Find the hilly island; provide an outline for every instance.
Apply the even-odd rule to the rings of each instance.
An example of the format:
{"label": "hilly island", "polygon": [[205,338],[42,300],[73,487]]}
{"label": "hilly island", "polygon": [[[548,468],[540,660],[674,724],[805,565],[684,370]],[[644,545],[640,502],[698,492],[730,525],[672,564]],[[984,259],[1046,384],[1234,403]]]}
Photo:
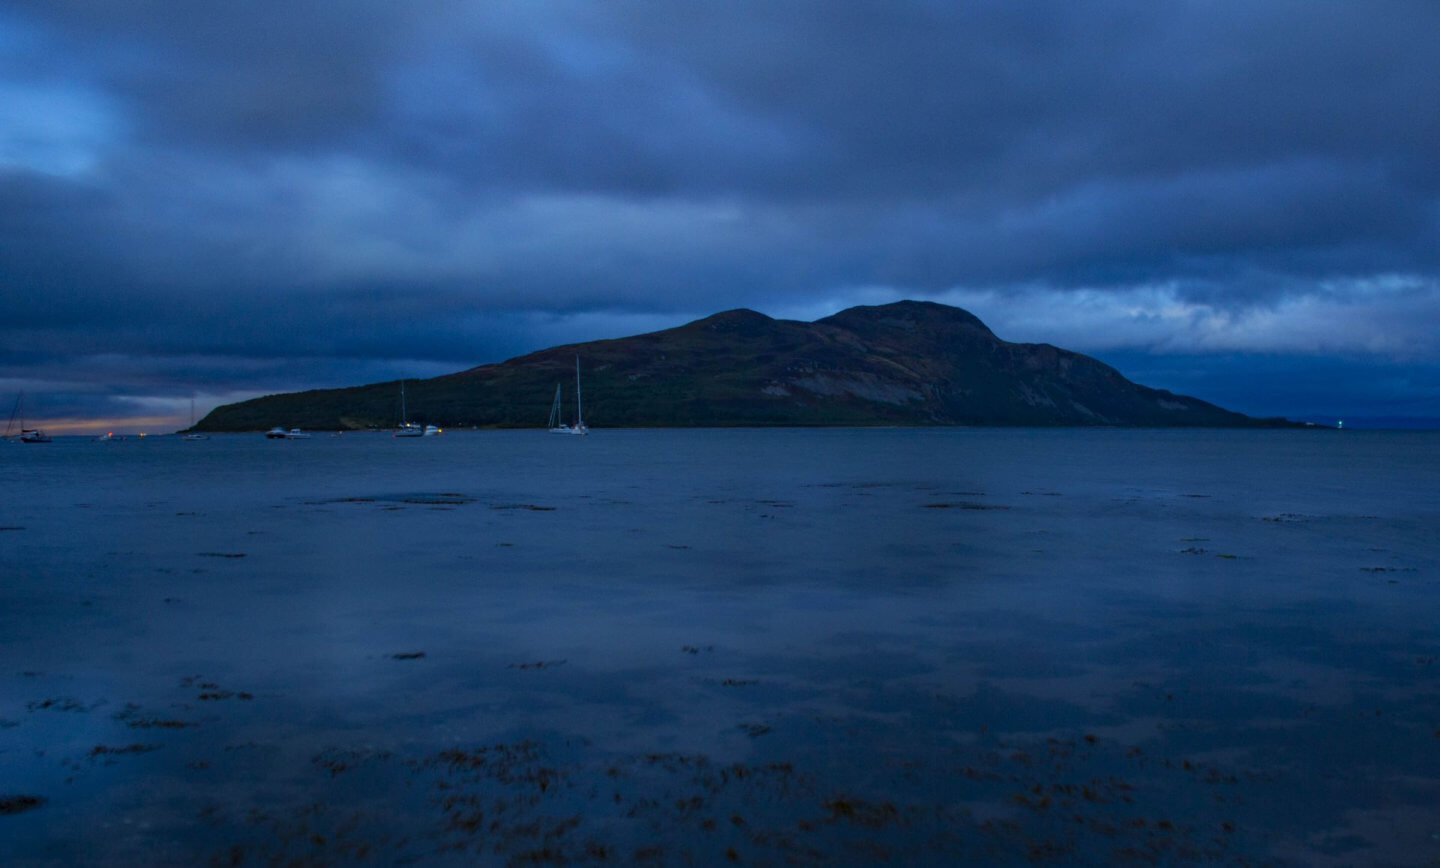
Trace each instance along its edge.
{"label": "hilly island", "polygon": [[[983,322],[965,310],[930,302],[904,301],[886,305],[854,307],[811,323],[775,319],[745,308],[724,312],[675,328],[637,336],[561,346],[439,377],[405,381],[408,421],[450,427],[540,427],[545,423],[557,384],[564,386],[567,413],[572,414],[575,359],[581,359],[587,424],[598,427],[965,425],[1008,426],[1289,426],[1286,420],[1252,418],[1197,399],[1138,385],[1097,359],[1046,344],[1013,343],[999,339]],[[394,428],[400,420],[399,381],[352,387],[277,394],[217,407],[194,426],[198,432],[255,431],[277,426],[322,430]]]}

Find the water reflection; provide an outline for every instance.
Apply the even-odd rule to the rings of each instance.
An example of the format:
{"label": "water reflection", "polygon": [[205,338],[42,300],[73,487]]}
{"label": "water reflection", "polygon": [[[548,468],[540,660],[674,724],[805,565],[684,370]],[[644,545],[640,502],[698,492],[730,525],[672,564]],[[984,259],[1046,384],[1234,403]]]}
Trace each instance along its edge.
{"label": "water reflection", "polygon": [[1418,862],[1440,856],[1434,838],[1440,702],[1434,689],[1437,452],[1430,434],[1333,437],[1321,432],[910,431],[601,432],[576,444],[521,431],[449,436],[416,447],[365,435],[293,444],[220,436],[202,446],[157,440],[0,454],[14,491],[2,514],[0,745],[8,775],[0,806],[0,841],[21,863],[253,861],[695,860],[956,862],[1248,859]]}

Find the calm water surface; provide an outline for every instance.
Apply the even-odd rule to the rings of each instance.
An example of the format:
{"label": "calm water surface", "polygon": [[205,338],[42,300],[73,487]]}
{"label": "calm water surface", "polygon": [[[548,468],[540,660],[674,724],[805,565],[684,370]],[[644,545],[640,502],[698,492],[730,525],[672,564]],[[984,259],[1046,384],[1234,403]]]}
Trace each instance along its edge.
{"label": "calm water surface", "polygon": [[454,433],[409,442],[371,434],[275,443],[256,436],[0,445],[0,848],[7,864],[682,862],[851,863],[1259,861],[1280,864],[1430,864],[1440,857],[1440,435],[1435,433],[951,430],[598,431],[586,439],[527,432]]}

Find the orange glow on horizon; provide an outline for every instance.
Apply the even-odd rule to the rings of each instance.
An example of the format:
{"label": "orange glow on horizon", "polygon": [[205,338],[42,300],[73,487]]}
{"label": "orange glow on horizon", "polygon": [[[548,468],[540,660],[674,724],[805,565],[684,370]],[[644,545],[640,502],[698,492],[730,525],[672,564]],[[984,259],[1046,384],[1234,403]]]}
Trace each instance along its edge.
{"label": "orange glow on horizon", "polygon": [[113,433],[130,435],[141,433],[158,434],[169,433],[189,427],[186,419],[174,416],[143,416],[137,417],[97,419],[57,418],[41,419],[25,419],[26,429],[39,429],[52,436],[63,436],[69,434],[97,434]]}

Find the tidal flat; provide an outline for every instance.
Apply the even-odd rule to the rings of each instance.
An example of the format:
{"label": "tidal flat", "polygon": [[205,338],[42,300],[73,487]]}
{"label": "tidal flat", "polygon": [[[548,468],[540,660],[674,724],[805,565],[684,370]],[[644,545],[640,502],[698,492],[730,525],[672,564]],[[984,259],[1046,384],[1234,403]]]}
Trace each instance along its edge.
{"label": "tidal flat", "polygon": [[373,433],[270,442],[257,435],[0,446],[0,848],[7,864],[790,864],[1120,863],[1429,864],[1440,854],[1440,434],[1423,432],[957,429],[598,430],[583,439],[534,431],[460,432],[408,441]]}

